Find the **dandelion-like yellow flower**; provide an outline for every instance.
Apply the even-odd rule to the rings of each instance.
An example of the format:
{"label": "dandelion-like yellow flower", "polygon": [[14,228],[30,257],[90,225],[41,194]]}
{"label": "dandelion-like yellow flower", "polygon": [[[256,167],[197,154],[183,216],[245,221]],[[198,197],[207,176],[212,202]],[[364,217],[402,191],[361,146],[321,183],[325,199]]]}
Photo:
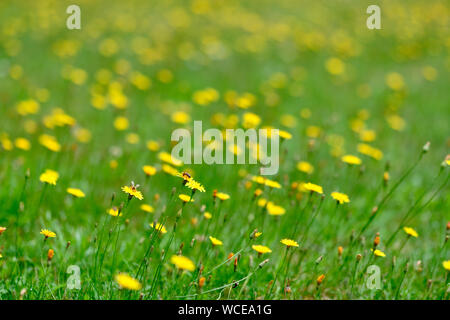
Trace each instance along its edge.
{"label": "dandelion-like yellow flower", "polygon": [[163,234],[167,233],[167,231],[165,227],[161,224],[160,223],[156,223],[156,225],[152,222],[151,224],[150,222],[150,227],[154,228],[154,229]]}
{"label": "dandelion-like yellow flower", "polygon": [[308,182],[309,183],[302,184],[302,188],[303,188],[308,191],[315,192],[321,194],[323,194],[323,188],[319,185],[318,185]]}
{"label": "dandelion-like yellow flower", "polygon": [[277,182],[269,179],[265,179],[264,184],[269,187],[279,189],[281,188],[281,185]]}
{"label": "dandelion-like yellow flower", "polygon": [[194,199],[191,199],[191,197],[185,194],[180,194],[179,197],[179,199],[183,201],[184,203],[189,202],[194,202]]}
{"label": "dandelion-like yellow flower", "polygon": [[314,170],[314,168],[309,162],[303,161],[301,161],[297,163],[297,169],[302,172],[309,174],[312,174]]}
{"label": "dandelion-like yellow flower", "polygon": [[144,165],[146,166],[142,166],[144,167],[142,168],[144,172],[147,176],[151,176],[155,175],[157,171],[155,167],[148,165]]}
{"label": "dandelion-like yellow flower", "polygon": [[85,195],[83,191],[77,188],[67,188],[66,192],[78,198],[82,198],[86,196]]}
{"label": "dandelion-like yellow flower", "polygon": [[121,212],[119,215],[119,209],[116,207],[114,207],[110,209],[109,208],[108,213],[109,215],[117,217],[115,216],[121,216],[122,214]]}
{"label": "dandelion-like yellow flower", "polygon": [[207,219],[211,219],[212,218],[212,214],[209,212],[205,212],[204,214],[204,218]]}
{"label": "dandelion-like yellow flower", "polygon": [[336,192],[332,192],[331,195],[332,198],[336,200],[339,204],[347,203],[350,202],[348,195],[347,195],[343,193]]}
{"label": "dandelion-like yellow flower", "polygon": [[280,242],[288,247],[299,247],[299,245],[296,241],[289,239],[282,239]]}
{"label": "dandelion-like yellow flower", "polygon": [[272,252],[272,250],[266,246],[262,245],[252,245],[252,249],[259,253],[259,254],[270,253]]}
{"label": "dandelion-like yellow flower", "polygon": [[140,186],[139,185],[135,185],[133,181],[131,182],[131,186],[125,186],[121,188],[122,190],[123,191],[129,195],[129,199],[133,198],[134,197],[140,200],[143,200],[143,196],[141,192],[136,189]]}
{"label": "dandelion-like yellow flower", "polygon": [[140,207],[140,209],[144,211],[149,213],[153,213],[154,212],[154,208],[150,205],[146,204],[142,204]]}
{"label": "dandelion-like yellow flower", "polygon": [[285,214],[286,211],[285,210],[283,207],[276,205],[271,202],[268,202],[266,208],[269,215],[272,215],[277,216]]}
{"label": "dandelion-like yellow flower", "polygon": [[341,161],[342,161],[348,164],[353,165],[360,165],[362,163],[361,159],[356,156],[352,155],[344,155],[343,157],[342,155]]}
{"label": "dandelion-like yellow flower", "polygon": [[413,228],[407,227],[405,226],[403,229],[405,233],[409,236],[415,237],[416,238],[418,237],[418,233]]}
{"label": "dandelion-like yellow flower", "polygon": [[205,188],[198,182],[193,179],[191,179],[186,183],[186,187],[190,188],[191,189],[195,192],[197,190],[201,192],[205,192]]}
{"label": "dandelion-like yellow flower", "polygon": [[375,250],[371,249],[372,252],[373,250],[374,255],[380,257],[386,257],[385,253],[378,249]]}
{"label": "dandelion-like yellow flower", "polygon": [[223,245],[223,242],[220,240],[214,237],[210,236],[209,237],[210,241],[212,242],[213,246],[217,246],[215,245],[219,246]]}
{"label": "dandelion-like yellow flower", "polygon": [[61,149],[61,145],[60,145],[55,137],[46,134],[42,134],[39,138],[39,143],[48,149],[54,152],[59,152]]}
{"label": "dandelion-like yellow flower", "polygon": [[170,260],[172,264],[173,264],[178,268],[184,270],[193,271],[195,270],[195,266],[193,262],[188,258],[184,256],[177,255],[173,255]]}
{"label": "dandelion-like yellow flower", "polygon": [[116,283],[117,282],[121,288],[131,290],[140,290],[142,287],[141,283],[137,280],[125,273],[120,273],[115,276]]}
{"label": "dandelion-like yellow flower", "polygon": [[175,158],[169,153],[165,152],[161,152],[158,154],[158,158],[162,161],[174,166],[178,167],[182,165],[183,164],[181,160]]}
{"label": "dandelion-like yellow flower", "polygon": [[51,231],[47,229],[41,229],[40,234],[44,235],[46,239],[49,238],[54,238],[56,237],[56,233]]}
{"label": "dandelion-like yellow flower", "polygon": [[40,180],[41,182],[53,185],[56,185],[56,183],[59,178],[59,173],[55,171],[50,169],[46,169],[40,176]]}
{"label": "dandelion-like yellow flower", "polygon": [[224,193],[218,192],[216,195],[217,198],[223,201],[227,200],[231,197],[228,194]]}
{"label": "dandelion-like yellow flower", "polygon": [[174,168],[171,166],[167,164],[163,164],[162,167],[162,171],[170,175],[175,176],[177,175],[178,171]]}
{"label": "dandelion-like yellow flower", "polygon": [[448,271],[450,271],[450,260],[446,260],[445,262],[444,260],[442,264],[444,268]]}

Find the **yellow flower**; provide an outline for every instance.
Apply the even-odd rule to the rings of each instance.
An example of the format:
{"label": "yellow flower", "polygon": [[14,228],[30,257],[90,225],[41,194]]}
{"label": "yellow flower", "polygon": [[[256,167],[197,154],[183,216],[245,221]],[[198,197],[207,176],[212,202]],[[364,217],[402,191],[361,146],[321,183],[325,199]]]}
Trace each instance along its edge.
{"label": "yellow flower", "polygon": [[67,188],[66,192],[78,198],[82,198],[86,196],[85,195],[83,191],[77,188]]}
{"label": "yellow flower", "polygon": [[443,265],[444,268],[448,271],[450,271],[450,260],[446,260],[448,261],[443,261],[442,265]]}
{"label": "yellow flower", "polygon": [[223,201],[227,200],[231,197],[228,194],[219,192],[216,195],[216,197]]}
{"label": "yellow flower", "polygon": [[333,75],[339,75],[345,72],[345,65],[343,61],[338,58],[334,57],[330,58],[326,61],[325,66],[328,72]]}
{"label": "yellow flower", "polygon": [[136,189],[140,186],[139,185],[135,185],[133,181],[131,183],[131,186],[124,186],[121,188],[122,190],[123,191],[129,195],[129,200],[131,200],[131,198],[135,197],[140,200],[143,200],[143,196],[141,192]]}
{"label": "yellow flower", "polygon": [[121,212],[119,215],[119,209],[116,207],[114,207],[108,210],[108,214],[112,216],[121,216],[122,214]]}
{"label": "yellow flower", "polygon": [[255,238],[257,238],[261,236],[262,234],[262,232],[256,232],[254,235]]}
{"label": "yellow flower", "polygon": [[42,134],[39,138],[39,143],[48,149],[54,152],[59,152],[61,149],[61,147],[56,138],[50,135],[44,134]]}
{"label": "yellow flower", "polygon": [[279,137],[285,140],[290,140],[292,138],[292,134],[291,134],[288,132],[283,130],[279,130]]}
{"label": "yellow flower", "polygon": [[172,264],[174,264],[177,268],[190,271],[194,271],[195,270],[195,266],[193,262],[188,258],[184,256],[175,255],[173,256],[172,256],[170,260]]}
{"label": "yellow flower", "polygon": [[348,164],[355,165],[360,165],[362,163],[361,159],[355,156],[351,155],[343,155],[341,159],[342,161]]}
{"label": "yellow flower", "polygon": [[163,164],[162,167],[162,171],[173,176],[176,176],[178,172],[176,169],[171,166],[167,164]]}
{"label": "yellow flower", "polygon": [[379,257],[386,257],[385,253],[380,250],[376,249],[376,250],[371,249],[372,252],[373,250],[374,255],[375,255]]}
{"label": "yellow flower", "polygon": [[123,131],[127,129],[129,125],[129,122],[127,118],[122,116],[120,116],[115,119],[113,124],[116,130],[121,131]]}
{"label": "yellow flower", "polygon": [[271,249],[266,246],[260,245],[252,245],[252,249],[256,251],[261,254],[266,253],[271,253],[272,251]]}
{"label": "yellow flower", "polygon": [[142,287],[141,283],[137,280],[125,273],[120,273],[115,276],[116,283],[117,282],[121,288],[131,290],[140,290]]}
{"label": "yellow flower", "polygon": [[45,238],[50,238],[48,237],[52,238],[56,237],[56,233],[46,229],[41,229],[40,234],[41,234],[45,236]]}
{"label": "yellow flower", "polygon": [[177,171],[176,176],[182,178],[184,183],[184,184],[192,179],[191,175],[187,172],[178,172]]}
{"label": "yellow flower", "polygon": [[407,227],[405,226],[403,229],[407,235],[418,238],[418,233],[413,228]]}
{"label": "yellow flower", "polygon": [[57,179],[58,181],[59,176],[58,172],[55,171],[50,169],[46,169],[40,176],[40,181],[44,183],[53,184],[51,185],[56,185]]}
{"label": "yellow flower", "polygon": [[398,91],[403,89],[405,85],[402,75],[396,72],[392,72],[387,75],[385,80],[388,87],[392,89],[393,90]]}
{"label": "yellow flower", "polygon": [[183,201],[184,203],[189,202],[194,202],[194,199],[191,199],[191,197],[185,194],[180,194],[179,197],[179,199]]}
{"label": "yellow flower", "polygon": [[154,228],[154,229],[163,234],[167,233],[167,231],[165,227],[161,224],[160,223],[156,223],[156,225],[152,222],[151,224],[150,222],[150,227]]}
{"label": "yellow flower", "polygon": [[160,147],[160,144],[156,141],[152,140],[148,140],[146,144],[147,148],[151,151],[158,151]]}
{"label": "yellow flower", "polygon": [[147,176],[151,176],[155,175],[157,171],[155,167],[148,165],[144,165],[146,166],[142,166],[144,167],[142,168],[144,172]]}
{"label": "yellow flower", "polygon": [[336,200],[339,204],[346,203],[350,202],[348,195],[347,195],[343,193],[336,192],[332,192],[331,195],[332,198]]}
{"label": "yellow flower", "polygon": [[314,170],[314,168],[310,163],[305,161],[302,161],[297,163],[297,169],[302,172],[309,174],[312,174]]}
{"label": "yellow flower", "polygon": [[293,240],[289,239],[282,239],[280,242],[288,247],[297,247],[299,246],[297,242]]}
{"label": "yellow flower", "polygon": [[189,122],[191,119],[188,113],[187,113],[183,111],[175,111],[171,116],[171,120],[175,123],[181,124],[185,124]]}
{"label": "yellow flower", "polygon": [[182,165],[183,164],[181,160],[175,158],[170,154],[166,152],[161,152],[158,154],[158,158],[162,161],[174,166],[178,167]]}
{"label": "yellow flower", "polygon": [[245,112],[243,116],[242,123],[243,127],[247,129],[251,128],[255,128],[260,124],[261,120],[261,118],[257,115],[253,113],[249,112]]}
{"label": "yellow flower", "polygon": [[269,187],[279,189],[281,188],[281,185],[277,182],[269,179],[265,179],[264,184]]}
{"label": "yellow flower", "polygon": [[31,148],[31,144],[30,144],[29,140],[25,139],[26,138],[22,138],[18,137],[20,138],[15,139],[15,146],[19,149],[27,151],[28,150]]}
{"label": "yellow flower", "polygon": [[223,242],[220,240],[211,236],[209,236],[209,238],[213,245],[214,246],[218,245],[219,246],[223,245]]}
{"label": "yellow flower", "polygon": [[186,184],[187,187],[191,189],[195,192],[197,190],[201,192],[205,192],[205,188],[198,182],[193,179],[190,179]]}
{"label": "yellow flower", "polygon": [[211,219],[212,217],[211,213],[209,212],[205,212],[204,214],[204,218],[207,219]]}
{"label": "yellow flower", "polygon": [[140,209],[144,211],[149,213],[153,213],[154,212],[154,208],[150,205],[146,204],[142,204],[140,207]]}
{"label": "yellow flower", "polygon": [[269,214],[270,215],[274,215],[276,216],[285,214],[285,210],[283,207],[276,205],[271,202],[268,202],[266,207]]}
{"label": "yellow flower", "polygon": [[364,144],[362,143],[357,145],[357,149],[359,153],[369,156],[377,160],[381,160],[382,156],[383,158],[383,153],[382,151],[367,144]]}
{"label": "yellow flower", "polygon": [[315,192],[321,194],[323,194],[323,188],[321,186],[308,182],[309,183],[302,184],[302,188],[303,188],[308,191]]}

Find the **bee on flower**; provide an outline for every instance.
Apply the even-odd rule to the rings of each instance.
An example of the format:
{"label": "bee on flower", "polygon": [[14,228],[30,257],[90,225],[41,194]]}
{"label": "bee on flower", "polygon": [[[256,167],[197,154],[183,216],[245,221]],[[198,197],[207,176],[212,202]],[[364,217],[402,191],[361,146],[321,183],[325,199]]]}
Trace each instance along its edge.
{"label": "bee on flower", "polygon": [[135,185],[134,181],[131,181],[131,185],[129,186],[124,186],[120,189],[127,194],[128,194],[128,200],[130,200],[134,197],[140,200],[143,200],[143,196],[141,192],[136,189],[139,188],[140,185],[139,184]]}

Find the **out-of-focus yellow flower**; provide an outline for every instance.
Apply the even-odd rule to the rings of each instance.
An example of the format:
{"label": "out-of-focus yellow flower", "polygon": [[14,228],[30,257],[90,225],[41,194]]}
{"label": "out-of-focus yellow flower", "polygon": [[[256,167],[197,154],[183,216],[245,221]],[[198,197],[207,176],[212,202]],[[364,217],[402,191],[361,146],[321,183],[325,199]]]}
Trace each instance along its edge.
{"label": "out-of-focus yellow flower", "polygon": [[219,192],[217,194],[216,192],[216,197],[221,200],[224,201],[229,199],[231,197],[228,194]]}
{"label": "out-of-focus yellow flower", "polygon": [[195,266],[193,262],[188,258],[184,256],[177,255],[173,255],[170,260],[172,264],[173,264],[179,269],[190,271],[194,271],[195,270]]}
{"label": "out-of-focus yellow flower", "polygon": [[416,237],[417,239],[418,235],[417,231],[412,228],[408,227],[404,226],[406,227],[403,227],[404,232],[409,236]]}
{"label": "out-of-focus yellow flower", "polygon": [[308,119],[310,118],[312,114],[310,109],[308,108],[302,108],[300,111],[300,116],[304,119]]}
{"label": "out-of-focus yellow flower", "polygon": [[288,247],[299,247],[299,245],[296,241],[289,239],[282,239],[280,242]]}
{"label": "out-of-focus yellow flower", "polygon": [[45,239],[50,238],[54,238],[56,237],[56,233],[51,231],[47,229],[41,229],[40,234],[44,235]]}
{"label": "out-of-focus yellow flower", "polygon": [[47,115],[43,118],[43,122],[46,127],[50,129],[54,129],[56,127],[73,126],[76,122],[75,118],[71,117],[70,115],[66,114],[64,110],[60,108],[54,108],[49,115]]}
{"label": "out-of-focus yellow flower", "polygon": [[151,79],[139,72],[133,72],[130,77],[130,81],[134,86],[140,90],[147,90],[151,85]]}
{"label": "out-of-focus yellow flower", "polygon": [[18,137],[20,138],[16,138],[14,143],[17,148],[23,150],[27,151],[28,150],[31,148],[31,143],[26,138]]}
{"label": "out-of-focus yellow flower", "polygon": [[450,260],[446,260],[445,262],[444,260],[442,264],[444,268],[448,271],[450,271]]}
{"label": "out-of-focus yellow flower", "polygon": [[255,128],[261,123],[261,119],[257,114],[249,112],[245,112],[242,119],[242,124],[244,128],[248,129],[251,128]]}
{"label": "out-of-focus yellow flower", "polygon": [[333,199],[334,199],[340,204],[346,203],[350,202],[348,195],[347,195],[343,193],[336,192],[332,192],[331,195]]}
{"label": "out-of-focus yellow flower", "polygon": [[122,214],[117,207],[113,207],[108,210],[108,214],[115,217],[120,216],[122,216]]}
{"label": "out-of-focus yellow flower", "polygon": [[259,254],[270,253],[272,252],[272,250],[266,246],[262,245],[252,245],[252,249],[259,253]]}
{"label": "out-of-focus yellow flower", "polygon": [[224,243],[220,240],[214,237],[210,236],[209,237],[209,238],[211,242],[213,245],[214,246],[222,246],[223,244]]}
{"label": "out-of-focus yellow flower", "polygon": [[386,257],[385,253],[378,249],[375,250],[371,249],[371,250],[374,254],[375,256],[382,257]]}
{"label": "out-of-focus yellow flower", "polygon": [[391,115],[386,118],[386,119],[388,123],[391,128],[397,131],[401,131],[405,129],[406,123],[404,119],[397,115]]}
{"label": "out-of-focus yellow flower", "polygon": [[170,154],[166,152],[161,152],[158,154],[158,158],[162,161],[174,166],[178,167],[182,165],[183,164],[181,160],[175,158]]}
{"label": "out-of-focus yellow flower", "polygon": [[176,176],[178,172],[176,169],[167,164],[163,164],[162,167],[162,171],[173,176]]}
{"label": "out-of-focus yellow flower", "polygon": [[140,139],[139,135],[135,133],[130,133],[126,135],[126,141],[130,144],[134,144],[134,145],[139,143]]}
{"label": "out-of-focus yellow flower", "polygon": [[157,78],[160,82],[165,83],[170,83],[173,79],[173,74],[170,70],[166,69],[161,69],[163,70],[158,71],[157,76]]}
{"label": "out-of-focus yellow flower", "polygon": [[144,172],[147,176],[151,176],[155,175],[157,171],[155,167],[148,165],[144,165],[146,166],[142,166],[144,167],[142,168]]}
{"label": "out-of-focus yellow flower", "polygon": [[151,151],[154,151],[155,152],[159,150],[160,146],[160,144],[156,141],[151,140],[146,142],[148,143],[146,144],[147,148]]}
{"label": "out-of-focus yellow flower", "polygon": [[56,185],[56,183],[59,177],[59,173],[55,171],[50,169],[46,169],[40,176],[40,178],[39,178],[41,182],[53,185]]}
{"label": "out-of-focus yellow flower", "polygon": [[19,114],[23,116],[25,116],[29,114],[35,114],[39,111],[40,107],[40,105],[37,101],[32,99],[27,99],[29,100],[24,100],[20,102],[16,105],[16,109]]}
{"label": "out-of-focus yellow flower", "polygon": [[67,188],[66,192],[78,198],[82,198],[86,196],[85,195],[83,191],[77,188]]}
{"label": "out-of-focus yellow flower", "polygon": [[272,215],[277,216],[285,214],[286,211],[285,210],[283,207],[273,204],[275,203],[269,202],[268,201],[266,208],[269,215]]}
{"label": "out-of-focus yellow flower", "polygon": [[376,134],[374,130],[363,130],[359,133],[359,137],[361,141],[367,142],[371,142],[375,140],[376,138]]}
{"label": "out-of-focus yellow flower", "polygon": [[313,192],[315,192],[319,194],[323,194],[323,190],[322,186],[318,185],[309,182],[304,184],[303,183],[302,188],[303,188],[308,191]]}
{"label": "out-of-focus yellow flower", "polygon": [[149,213],[153,213],[154,212],[154,208],[151,205],[147,204],[142,204],[140,207],[140,209],[144,211]]}
{"label": "out-of-focus yellow flower", "polygon": [[303,161],[301,161],[297,163],[297,169],[302,172],[309,174],[312,174],[314,170],[314,168],[309,162]]}
{"label": "out-of-focus yellow flower", "polygon": [[330,58],[326,61],[325,66],[328,72],[333,75],[341,75],[345,70],[345,65],[343,61],[338,58],[334,57]]}
{"label": "out-of-focus yellow flower", "polygon": [[386,80],[386,85],[391,89],[395,91],[399,91],[403,89],[404,89],[405,85],[402,75],[396,72],[390,72],[386,77],[385,82]]}
{"label": "out-of-focus yellow flower", "polygon": [[171,116],[171,120],[175,123],[180,124],[184,124],[188,123],[191,120],[190,115],[183,111],[176,111],[178,112],[174,112]]}
{"label": "out-of-focus yellow flower", "polygon": [[152,222],[151,224],[150,222],[150,227],[151,227],[162,234],[168,233],[167,232],[167,231],[165,227],[163,227],[165,226],[159,223],[156,223],[156,225]]}
{"label": "out-of-focus yellow flower", "polygon": [[308,126],[306,129],[306,135],[311,138],[318,138],[322,131],[320,127],[316,126]]}
{"label": "out-of-focus yellow flower", "polygon": [[84,128],[79,128],[77,129],[76,129],[74,134],[76,139],[81,143],[88,143],[91,139],[92,135],[90,131],[88,129]]}
{"label": "out-of-focus yellow flower", "polygon": [[381,160],[383,156],[383,155],[382,151],[367,144],[364,144],[360,143],[362,144],[358,144],[357,149],[359,153],[369,156],[377,160]]}
{"label": "out-of-focus yellow flower", "polygon": [[211,219],[212,218],[212,214],[209,212],[205,212],[204,214],[204,218],[207,219]]}
{"label": "out-of-focus yellow flower", "polygon": [[437,77],[438,73],[436,69],[430,66],[427,66],[422,69],[422,74],[424,78],[428,81],[434,81]]}
{"label": "out-of-focus yellow flower", "polygon": [[218,100],[220,96],[218,91],[212,88],[207,88],[207,89],[195,91],[193,95],[193,100],[196,104],[204,106],[209,105],[209,104]]}
{"label": "out-of-focus yellow flower", "polygon": [[39,136],[39,143],[46,148],[54,152],[59,152],[61,149],[61,145],[60,145],[55,137],[50,135],[44,134],[43,134]]}
{"label": "out-of-focus yellow flower", "polygon": [[341,157],[341,161],[342,161],[348,164],[353,165],[360,165],[362,163],[361,159],[356,156],[352,155],[345,155]]}
{"label": "out-of-focus yellow flower", "polygon": [[183,201],[184,203],[189,202],[194,202],[194,199],[191,199],[191,197],[185,194],[180,194],[179,197],[179,199]]}
{"label": "out-of-focus yellow flower", "polygon": [[137,280],[125,273],[120,273],[115,276],[115,280],[119,285],[122,289],[133,290],[139,290],[142,288],[142,284]]}
{"label": "out-of-focus yellow flower", "polygon": [[121,131],[125,130],[128,128],[129,124],[129,122],[127,118],[122,116],[118,116],[114,121],[114,126],[116,130]]}

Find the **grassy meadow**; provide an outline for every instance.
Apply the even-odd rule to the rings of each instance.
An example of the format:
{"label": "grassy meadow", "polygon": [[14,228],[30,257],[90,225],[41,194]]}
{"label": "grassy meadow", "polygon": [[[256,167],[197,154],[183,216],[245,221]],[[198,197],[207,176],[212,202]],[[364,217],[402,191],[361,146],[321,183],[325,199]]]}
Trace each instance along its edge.
{"label": "grassy meadow", "polygon": [[[76,1],[81,9],[81,30],[68,30],[66,9],[73,1],[8,1],[0,1],[0,299],[449,299],[450,248],[449,146],[450,3],[436,0],[390,1],[191,0],[145,1]],[[192,129],[198,119],[206,128],[275,128],[280,130],[279,173],[260,177],[260,164],[185,164],[171,157],[171,133],[178,128]],[[366,8],[373,3],[381,7],[381,29],[368,30]],[[259,147],[248,143],[246,153],[257,151]]]}

